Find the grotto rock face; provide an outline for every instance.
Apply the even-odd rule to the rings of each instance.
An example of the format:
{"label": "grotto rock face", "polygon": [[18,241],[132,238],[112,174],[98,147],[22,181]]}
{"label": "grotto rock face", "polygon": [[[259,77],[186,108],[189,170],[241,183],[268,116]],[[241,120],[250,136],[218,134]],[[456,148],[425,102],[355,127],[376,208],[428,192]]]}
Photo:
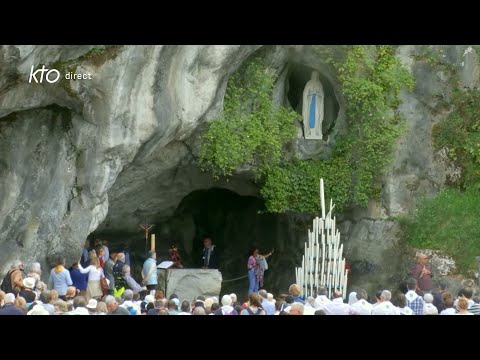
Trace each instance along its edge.
{"label": "grotto rock face", "polygon": [[[117,193],[128,190],[129,182],[144,178],[152,170],[141,165],[153,159],[160,160],[158,175],[179,165],[181,154],[177,146],[187,149],[182,143],[199,124],[218,114],[221,107],[227,78],[256,47],[252,46],[125,46],[92,53],[93,46],[0,46],[0,69],[2,81],[0,85],[0,273],[4,273],[16,257],[28,264],[35,260],[40,261],[44,266],[58,254],[66,255],[68,264],[79,258],[86,236],[98,227],[108,213],[109,191],[123,170],[126,174]],[[77,73],[92,73],[92,79],[42,84],[28,83],[31,66],[39,67],[45,63],[47,68],[75,66]]]}
{"label": "grotto rock face", "polygon": [[[424,197],[431,197],[440,191],[448,180],[459,176],[460,171],[445,155],[445,150],[434,151],[432,131],[434,125],[445,118],[452,109],[444,105],[449,103],[455,80],[452,75],[460,77],[463,87],[470,88],[478,86],[479,78],[477,55],[466,46],[440,46],[436,48],[444,53],[440,60],[441,65],[432,66],[420,60],[415,62],[414,58],[426,50],[423,46],[400,46],[397,51],[397,56],[414,77],[416,84],[415,88],[411,93],[405,92],[401,95],[403,102],[398,110],[406,120],[406,131],[399,139],[396,145],[393,157],[383,181],[381,202],[372,201],[366,209],[355,209],[340,226],[343,238],[346,244],[346,258],[352,261],[352,283],[375,291],[378,285],[388,288],[407,278],[408,269],[415,261],[415,251],[401,243],[402,236],[397,223],[390,221],[388,217],[404,214],[415,209],[419,201]],[[454,271],[450,266],[446,272],[440,265],[439,276],[434,278],[434,285],[445,276],[451,276]],[[459,288],[459,279],[449,278],[453,288]]]}
{"label": "grotto rock face", "polygon": [[[199,135],[207,123],[221,113],[227,78],[260,46],[114,46],[83,45],[79,46],[0,46],[0,276],[8,269],[12,260],[18,258],[28,264],[36,260],[45,266],[58,254],[66,255],[68,264],[78,259],[86,237],[91,233],[138,233],[140,223],[146,218],[159,224],[173,216],[178,228],[184,230],[181,239],[188,254],[194,246],[188,240],[197,231],[189,214],[174,214],[182,200],[196,190],[207,190],[213,187],[228,189],[242,196],[259,196],[248,167],[240,169],[230,181],[215,182],[198,168]],[[399,226],[388,218],[414,209],[419,198],[436,194],[451,176],[458,176],[458,171],[441,152],[435,152],[432,145],[432,127],[451,111],[447,105],[453,85],[451,74],[440,66],[432,66],[414,58],[422,49],[418,46],[398,46],[397,55],[413,75],[417,85],[412,93],[404,93],[399,111],[406,119],[406,132],[399,140],[383,183],[382,199],[365,209],[356,209],[348,214],[338,214],[346,255],[352,266],[351,283],[373,290],[376,283],[386,287],[401,280],[414,255],[402,242]],[[277,79],[273,97],[279,104],[288,105],[292,73],[302,77],[302,69],[317,69],[331,88],[328,129],[323,140],[318,142],[303,139],[299,121],[298,136],[289,154],[302,159],[325,158],[335,143],[336,135],[348,129],[345,119],[345,105],[338,81],[309,46],[277,46],[269,48],[267,56]],[[298,263],[311,219],[291,214],[285,214],[275,220],[279,236],[269,236],[263,245],[279,249],[272,261],[272,268],[281,268],[284,275],[291,270],[291,274],[269,280],[278,290],[294,279],[293,269]],[[446,46],[444,62],[454,67],[465,87],[478,87],[480,73],[475,52],[464,46]],[[92,75],[92,80],[62,81],[56,83],[28,83],[31,66],[40,67],[44,63],[46,67]],[[250,239],[224,251],[244,252]],[[232,272],[243,271],[243,265],[232,264]]]}

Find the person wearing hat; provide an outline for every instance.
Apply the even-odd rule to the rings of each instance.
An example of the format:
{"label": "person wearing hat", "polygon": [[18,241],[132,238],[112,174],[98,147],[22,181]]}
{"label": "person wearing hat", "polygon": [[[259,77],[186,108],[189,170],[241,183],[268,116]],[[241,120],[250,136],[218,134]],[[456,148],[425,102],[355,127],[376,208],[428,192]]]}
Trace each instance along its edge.
{"label": "person wearing hat", "polygon": [[97,304],[98,304],[97,300],[92,298],[92,299],[89,300],[87,305],[86,308],[87,308],[90,315],[95,315],[97,312]]}
{"label": "person wearing hat", "polygon": [[37,294],[32,290],[35,286],[36,281],[35,278],[31,277],[27,277],[22,281],[24,286],[21,290],[19,296],[25,298],[26,302],[30,303],[34,302],[37,296]]}
{"label": "person wearing hat", "polygon": [[41,305],[35,305],[32,310],[28,311],[27,314],[28,315],[50,315],[48,311]]}

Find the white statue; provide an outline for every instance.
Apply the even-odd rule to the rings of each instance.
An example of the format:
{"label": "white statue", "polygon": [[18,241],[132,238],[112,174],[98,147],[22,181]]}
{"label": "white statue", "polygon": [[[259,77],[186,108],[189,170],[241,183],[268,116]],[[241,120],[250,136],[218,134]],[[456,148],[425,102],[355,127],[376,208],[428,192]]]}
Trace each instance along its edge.
{"label": "white statue", "polygon": [[303,105],[302,110],[304,129],[304,133],[305,139],[322,139],[322,123],[324,115],[324,90],[319,78],[319,74],[317,71],[313,71],[310,79],[306,85],[303,94]]}

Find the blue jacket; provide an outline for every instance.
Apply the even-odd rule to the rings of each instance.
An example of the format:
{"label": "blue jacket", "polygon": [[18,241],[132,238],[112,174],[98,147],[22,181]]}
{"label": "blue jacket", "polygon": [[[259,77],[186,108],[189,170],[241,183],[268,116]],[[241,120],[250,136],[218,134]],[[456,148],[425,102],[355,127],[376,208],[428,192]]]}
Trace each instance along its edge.
{"label": "blue jacket", "polygon": [[21,309],[17,307],[13,304],[7,304],[2,308],[0,310],[0,315],[25,315],[25,314],[22,309]]}
{"label": "blue jacket", "polygon": [[73,283],[68,270],[64,268],[60,271],[56,272],[55,268],[51,270],[51,271],[48,283],[50,289],[54,289],[58,291],[59,296],[65,296],[69,285],[70,287]]}
{"label": "blue jacket", "polygon": [[82,291],[82,290],[86,290],[88,281],[88,273],[84,274],[81,273],[79,269],[69,269],[71,278],[73,283],[73,286],[78,289]]}

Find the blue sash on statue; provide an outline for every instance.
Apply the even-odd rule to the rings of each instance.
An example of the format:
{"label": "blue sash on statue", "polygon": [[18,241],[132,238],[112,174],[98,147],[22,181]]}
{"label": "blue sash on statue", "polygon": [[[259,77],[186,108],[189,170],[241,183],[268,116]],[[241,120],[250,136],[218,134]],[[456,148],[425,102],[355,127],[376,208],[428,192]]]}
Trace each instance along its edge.
{"label": "blue sash on statue", "polygon": [[310,106],[309,122],[309,126],[311,129],[315,128],[315,124],[316,106],[316,95],[312,95]]}

